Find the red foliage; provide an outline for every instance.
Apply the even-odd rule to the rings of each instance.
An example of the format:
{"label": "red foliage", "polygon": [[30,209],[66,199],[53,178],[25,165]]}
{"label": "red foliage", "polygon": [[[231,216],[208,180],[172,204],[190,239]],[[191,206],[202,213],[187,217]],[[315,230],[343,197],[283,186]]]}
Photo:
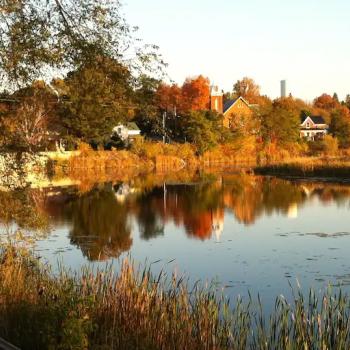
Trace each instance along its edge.
{"label": "red foliage", "polygon": [[179,108],[179,107],[182,103],[182,96],[181,88],[177,85],[175,84],[171,85],[167,85],[163,83],[158,88],[157,93],[158,107],[164,110],[169,110],[174,108],[175,107]]}
{"label": "red foliage", "polygon": [[209,108],[210,92],[210,84],[209,79],[200,75],[196,78],[187,78],[182,87],[182,95],[184,103],[184,108],[187,110],[192,110],[196,111],[201,110],[205,110]]}
{"label": "red foliage", "polygon": [[314,107],[317,108],[326,110],[330,110],[335,108],[339,106],[339,102],[334,99],[330,95],[323,93],[325,94],[323,94],[315,99],[314,102]]}
{"label": "red foliage", "polygon": [[158,107],[164,110],[173,110],[175,107],[179,113],[183,112],[187,112],[191,110],[204,110],[209,109],[210,92],[209,83],[209,79],[199,76],[192,79],[188,77],[181,88],[175,84],[171,85],[161,84],[157,91]]}

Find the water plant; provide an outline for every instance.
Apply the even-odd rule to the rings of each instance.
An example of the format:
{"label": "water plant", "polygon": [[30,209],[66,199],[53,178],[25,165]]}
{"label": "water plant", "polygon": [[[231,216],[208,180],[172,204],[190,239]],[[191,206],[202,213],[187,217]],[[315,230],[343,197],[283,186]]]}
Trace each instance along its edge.
{"label": "water plant", "polygon": [[175,273],[168,277],[163,271],[154,276],[149,266],[145,268],[137,267],[129,260],[124,260],[119,273],[115,273],[111,265],[101,270],[94,271],[86,266],[76,274],[61,267],[58,274],[52,274],[49,267],[27,250],[22,250],[9,246],[2,246],[0,254],[0,336],[24,349],[232,349],[236,350],[255,349],[347,349],[350,345],[350,298],[341,292],[333,293],[329,288],[321,293],[310,290],[309,295],[304,295],[300,289],[296,290],[291,304],[282,296],[277,296],[274,308],[269,315],[265,313],[260,298],[244,300],[239,297],[233,302],[229,301],[223,293],[218,293],[213,285],[207,287],[199,282],[192,286],[182,277],[177,277]]}

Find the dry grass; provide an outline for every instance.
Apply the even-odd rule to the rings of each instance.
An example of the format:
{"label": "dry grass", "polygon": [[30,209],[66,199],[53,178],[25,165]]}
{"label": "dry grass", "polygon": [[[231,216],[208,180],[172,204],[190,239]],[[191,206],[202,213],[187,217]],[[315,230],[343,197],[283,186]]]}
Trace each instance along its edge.
{"label": "dry grass", "polygon": [[282,162],[276,162],[271,164],[258,167],[254,170],[259,174],[282,175],[305,177],[317,177],[330,178],[349,179],[350,175],[350,159],[346,157],[298,157],[300,158],[287,159]]}
{"label": "dry grass", "polygon": [[295,294],[293,303],[289,304],[282,296],[276,298],[275,307],[269,317],[263,313],[260,300],[245,303],[239,298],[232,305],[223,297],[218,296],[213,289],[201,287],[198,283],[192,290],[184,280],[173,275],[169,277],[162,273],[154,277],[148,269],[136,269],[128,260],[124,261],[120,274],[114,275],[111,268],[94,272],[87,268],[82,269],[79,274],[73,274],[62,269],[59,275],[54,276],[30,254],[10,248],[1,251],[0,276],[0,335],[24,349],[230,349],[238,350],[242,349],[312,349],[337,350],[350,348],[350,299],[342,293],[333,296],[330,291],[317,295],[311,290],[306,300],[300,291]]}

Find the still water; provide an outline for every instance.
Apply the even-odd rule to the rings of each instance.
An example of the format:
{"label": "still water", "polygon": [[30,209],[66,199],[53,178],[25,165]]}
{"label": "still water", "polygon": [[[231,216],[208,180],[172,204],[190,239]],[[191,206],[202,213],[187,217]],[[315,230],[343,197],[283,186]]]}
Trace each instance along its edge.
{"label": "still water", "polygon": [[[50,233],[36,243],[36,252],[55,265],[59,261],[74,270],[87,263],[102,267],[108,262],[114,262],[117,270],[121,258],[129,255],[137,262],[150,264],[155,273],[163,269],[170,272],[175,270],[189,278],[190,282],[215,280],[219,289],[225,286],[225,292],[228,296],[247,295],[248,289],[253,295],[259,293],[270,307],[275,297],[281,294],[290,296],[290,284],[295,285],[299,282],[303,289],[311,287],[320,290],[330,285],[337,289],[341,284],[343,290],[350,291],[350,186],[345,184],[337,184],[298,180],[291,181],[277,178],[237,174],[219,174],[182,180],[145,182],[140,179],[95,185],[83,190],[78,187],[60,188],[30,191],[31,209],[49,219]],[[24,223],[18,222],[19,226],[25,227]]]}

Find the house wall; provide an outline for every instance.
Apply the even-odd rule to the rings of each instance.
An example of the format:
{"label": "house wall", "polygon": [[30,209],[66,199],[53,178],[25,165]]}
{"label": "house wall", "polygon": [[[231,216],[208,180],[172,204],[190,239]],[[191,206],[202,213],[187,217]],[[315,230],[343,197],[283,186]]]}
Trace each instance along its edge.
{"label": "house wall", "polygon": [[128,132],[128,136],[135,136],[140,135],[140,130],[129,130]]}
{"label": "house wall", "polygon": [[309,140],[314,140],[318,138],[318,137],[322,138],[323,136],[327,134],[327,130],[323,129],[314,129],[312,130],[308,129],[306,130],[301,130],[300,132],[300,136],[301,138],[305,138]]}
{"label": "house wall", "polygon": [[230,120],[233,119],[238,116],[245,116],[250,117],[253,113],[253,112],[249,106],[241,100],[238,100],[230,109],[229,108],[225,114],[224,113],[223,125],[228,128],[231,128],[231,125]]}

